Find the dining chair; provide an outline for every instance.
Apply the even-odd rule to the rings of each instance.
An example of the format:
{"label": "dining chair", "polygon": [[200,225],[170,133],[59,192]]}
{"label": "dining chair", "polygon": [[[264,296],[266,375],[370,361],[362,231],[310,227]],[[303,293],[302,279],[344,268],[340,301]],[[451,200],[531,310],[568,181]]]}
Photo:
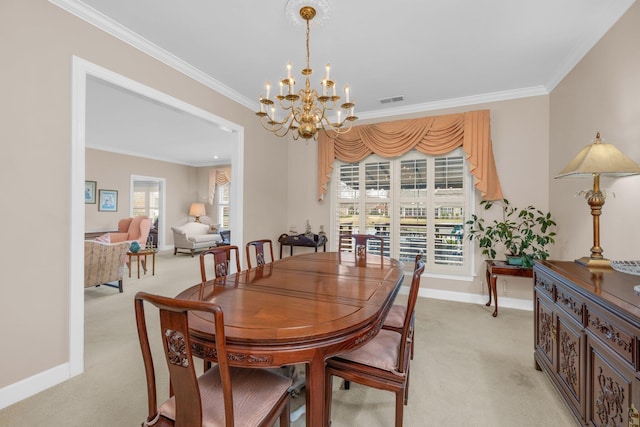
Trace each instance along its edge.
{"label": "dining chair", "polygon": [[379,254],[381,262],[382,264],[382,256],[384,256],[384,237],[368,234],[343,234],[339,236],[338,243],[338,252],[353,252],[355,255],[357,263],[361,263],[366,262],[368,251]]}
{"label": "dining chair", "polygon": [[[395,331],[402,334],[403,324],[407,311],[407,306],[402,304],[394,304],[389,311],[382,327],[384,329]],[[415,330],[414,326],[415,320],[415,311],[411,314],[410,335],[409,333],[410,345],[410,358],[412,361],[414,357],[415,337]],[[414,272],[417,268],[422,259],[422,252],[415,256]]]}
{"label": "dining chair", "polygon": [[362,346],[352,351],[329,358],[326,363],[325,376],[325,419],[330,421],[332,392],[332,376],[337,376],[349,381],[383,390],[393,391],[396,395],[395,412],[395,427],[401,427],[403,423],[403,407],[408,403],[410,341],[409,337],[412,318],[410,314],[414,312],[421,276],[424,271],[424,262],[419,260],[414,271],[409,293],[406,313],[401,334],[391,330],[381,329],[375,337]]}
{"label": "dining chair", "polygon": [[[139,292],[135,296],[135,311],[138,333],[146,374],[148,400],[148,416],[141,426],[201,427],[206,426],[272,426],[279,418],[280,426],[289,426],[290,408],[290,396],[287,390],[292,383],[290,379],[267,370],[255,368],[240,368],[230,366],[224,329],[224,318],[222,310],[218,305],[207,302],[182,300]],[[215,348],[218,359],[216,365],[197,378],[194,367],[189,333],[189,313],[195,313],[199,316],[212,316],[215,324]],[[149,341],[145,311],[145,302],[158,308],[164,353],[169,373],[170,387],[170,397],[158,408],[156,380],[152,354]]]}
{"label": "dining chair", "polygon": [[239,250],[237,246],[233,245],[228,245],[207,249],[200,254],[200,266],[202,282],[207,282],[206,266],[207,264],[206,258],[213,257],[213,269],[215,278],[226,276],[230,273],[229,269],[232,256],[235,256],[236,269],[237,273],[241,271],[240,264]]}
{"label": "dining chair", "polygon": [[251,259],[251,247],[255,248],[254,252],[257,266],[263,266],[266,264],[265,253],[265,245],[268,246],[268,253],[270,256],[270,262],[274,261],[273,249],[273,245],[271,239],[261,239],[248,242],[245,247],[246,248],[246,252],[248,268],[250,269],[252,268]]}

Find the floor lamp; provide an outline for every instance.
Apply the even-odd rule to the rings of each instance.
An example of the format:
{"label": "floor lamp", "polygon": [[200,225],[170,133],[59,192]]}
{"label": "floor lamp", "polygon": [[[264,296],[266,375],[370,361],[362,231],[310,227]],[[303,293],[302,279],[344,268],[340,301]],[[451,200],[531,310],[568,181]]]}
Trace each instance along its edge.
{"label": "floor lamp", "polygon": [[583,148],[580,152],[555,178],[568,177],[593,177],[593,190],[589,190],[586,194],[586,198],[591,210],[591,214],[593,218],[593,245],[590,256],[577,259],[576,262],[591,267],[609,267],[611,262],[602,256],[603,249],[600,245],[599,220],[606,196],[600,189],[600,176],[620,177],[640,174],[640,166],[611,144],[601,142],[599,131],[593,143]]}

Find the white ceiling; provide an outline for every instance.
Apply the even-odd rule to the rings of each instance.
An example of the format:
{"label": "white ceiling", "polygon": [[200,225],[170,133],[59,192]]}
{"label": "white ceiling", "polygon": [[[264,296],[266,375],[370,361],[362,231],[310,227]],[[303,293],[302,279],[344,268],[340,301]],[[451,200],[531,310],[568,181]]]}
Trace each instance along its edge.
{"label": "white ceiling", "polygon": [[[326,21],[311,28],[310,41],[312,84],[319,88],[326,62],[331,63],[331,76],[340,89],[348,82],[359,118],[370,118],[549,93],[625,12],[635,0],[540,0],[527,2],[508,0],[404,0],[373,2],[369,0],[291,0],[293,10],[304,4],[320,2],[328,5],[329,13],[319,13]],[[296,13],[299,25],[290,22],[285,11],[288,0],[236,0],[223,2],[208,0],[49,0],[254,110],[268,80],[275,86],[286,73],[286,64],[290,61],[298,81],[302,81],[299,71],[304,67],[305,29]],[[168,128],[141,126],[142,120],[168,125],[174,121],[157,103],[149,102],[94,81],[92,92],[101,99],[90,102],[103,118],[114,122],[100,124],[95,119],[97,145],[108,147],[118,141],[132,153],[138,150],[155,158],[167,159],[176,154],[163,151],[179,143],[183,154],[193,142],[195,157],[175,159],[179,163],[204,165],[217,149],[202,150],[214,128],[210,143],[215,146],[218,136],[230,136],[198,119],[179,118],[174,125],[182,129],[174,133]],[[379,99],[402,95],[404,101],[382,105]],[[111,135],[117,123],[127,128],[118,135]]]}
{"label": "white ceiling", "polygon": [[88,77],[87,82],[86,126],[85,135],[86,146],[97,149],[193,166],[205,166],[230,163],[232,145],[237,139],[237,135],[204,119],[96,78]]}

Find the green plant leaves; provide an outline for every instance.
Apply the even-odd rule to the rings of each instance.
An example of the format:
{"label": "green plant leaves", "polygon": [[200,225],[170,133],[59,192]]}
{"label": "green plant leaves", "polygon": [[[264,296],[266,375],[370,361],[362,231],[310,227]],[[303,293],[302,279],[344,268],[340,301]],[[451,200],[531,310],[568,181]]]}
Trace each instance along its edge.
{"label": "green plant leaves", "polygon": [[468,240],[476,240],[484,255],[494,260],[498,251],[501,248],[513,255],[524,256],[524,266],[531,267],[534,259],[547,259],[549,255],[547,245],[555,243],[555,230],[556,224],[550,212],[545,213],[534,207],[518,208],[511,205],[507,199],[503,199],[501,202],[481,201],[481,205],[487,211],[497,204],[501,205],[503,217],[502,221],[495,220],[487,226],[484,219],[473,214],[466,224],[468,228]]}

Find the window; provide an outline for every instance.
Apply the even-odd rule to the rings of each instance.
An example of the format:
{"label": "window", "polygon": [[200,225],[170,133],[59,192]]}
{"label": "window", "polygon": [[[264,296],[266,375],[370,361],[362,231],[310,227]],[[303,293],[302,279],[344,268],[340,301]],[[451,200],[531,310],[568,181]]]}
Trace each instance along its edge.
{"label": "window", "polygon": [[145,215],[154,220],[159,217],[159,205],[160,195],[158,182],[142,181],[135,180],[133,184],[133,203],[132,210],[133,216]]}
{"label": "window", "polygon": [[222,229],[228,229],[230,226],[229,219],[230,201],[230,184],[226,184],[224,185],[218,185],[218,221]]}
{"label": "window", "polygon": [[[412,267],[416,254],[423,252],[429,272],[449,274],[468,274],[470,269],[470,257],[469,246],[463,237],[465,214],[470,206],[471,180],[463,151],[459,149],[445,155],[431,157],[413,150],[400,158],[384,159],[373,155],[357,164],[338,162],[334,172],[334,182],[337,187],[333,197],[337,217],[334,238],[339,234],[358,233],[379,235],[385,238],[385,255],[399,259]],[[367,248],[371,253],[379,253],[379,247]]]}

